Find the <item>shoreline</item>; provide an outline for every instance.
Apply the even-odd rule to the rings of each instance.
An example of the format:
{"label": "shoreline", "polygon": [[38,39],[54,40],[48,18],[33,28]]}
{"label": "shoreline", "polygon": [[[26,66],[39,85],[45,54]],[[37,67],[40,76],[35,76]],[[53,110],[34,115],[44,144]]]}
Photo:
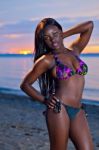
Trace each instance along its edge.
{"label": "shoreline", "polygon": [[[9,94],[0,92],[0,115],[1,119],[0,124],[0,149],[5,150],[5,149],[10,150],[32,150],[49,150],[49,141],[45,118],[42,114],[46,107],[36,101],[27,96],[22,96],[14,94]],[[98,150],[99,148],[99,106],[87,104],[84,104],[85,106],[86,111],[88,115],[87,117],[92,136],[95,148],[95,150]],[[69,140],[68,148],[69,150],[73,150],[75,149],[71,141]]]}
{"label": "shoreline", "polygon": [[[15,89],[4,88],[0,87],[0,94],[10,95],[15,96],[17,96],[25,98],[29,97],[30,96],[26,96],[28,95],[23,92],[23,91]],[[92,100],[94,99],[82,98],[82,103],[88,105],[92,105],[99,106],[99,100],[94,100],[96,99]]]}

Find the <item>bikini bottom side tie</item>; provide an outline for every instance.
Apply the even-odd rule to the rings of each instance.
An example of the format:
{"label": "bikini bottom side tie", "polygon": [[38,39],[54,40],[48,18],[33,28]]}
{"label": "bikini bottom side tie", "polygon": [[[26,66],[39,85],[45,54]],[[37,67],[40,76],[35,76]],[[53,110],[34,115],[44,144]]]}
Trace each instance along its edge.
{"label": "bikini bottom side tie", "polygon": [[79,111],[84,108],[83,107],[82,105],[80,108],[76,108],[65,104],[63,103],[61,103],[65,108],[66,111],[70,119],[74,119]]}

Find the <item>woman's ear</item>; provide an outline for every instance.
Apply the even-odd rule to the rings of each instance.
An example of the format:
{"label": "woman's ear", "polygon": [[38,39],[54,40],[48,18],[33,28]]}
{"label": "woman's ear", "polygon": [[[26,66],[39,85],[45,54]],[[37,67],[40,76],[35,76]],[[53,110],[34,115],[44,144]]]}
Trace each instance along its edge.
{"label": "woman's ear", "polygon": [[63,39],[63,31],[59,30],[59,34]]}
{"label": "woman's ear", "polygon": [[64,33],[62,31],[61,34],[62,39],[64,39]]}

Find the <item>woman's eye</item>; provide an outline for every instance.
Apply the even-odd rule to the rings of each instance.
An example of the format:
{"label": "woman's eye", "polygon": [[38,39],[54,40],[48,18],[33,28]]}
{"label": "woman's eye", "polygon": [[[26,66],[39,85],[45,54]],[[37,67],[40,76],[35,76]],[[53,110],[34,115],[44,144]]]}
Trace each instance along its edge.
{"label": "woman's eye", "polygon": [[56,32],[55,31],[54,36],[57,36],[58,34],[58,32]]}
{"label": "woman's eye", "polygon": [[44,37],[45,40],[49,40],[50,38],[46,36],[47,37]]}

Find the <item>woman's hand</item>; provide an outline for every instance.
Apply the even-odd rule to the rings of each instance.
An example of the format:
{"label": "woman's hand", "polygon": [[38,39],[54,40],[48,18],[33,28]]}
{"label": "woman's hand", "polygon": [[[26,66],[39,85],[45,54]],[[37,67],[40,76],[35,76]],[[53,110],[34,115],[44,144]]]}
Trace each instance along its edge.
{"label": "woman's hand", "polygon": [[53,109],[56,103],[57,99],[54,95],[50,96],[49,98],[45,98],[44,103],[47,107]]}
{"label": "woman's hand", "polygon": [[59,113],[61,109],[61,102],[60,101],[56,96],[52,95],[49,99],[45,100],[44,103],[48,108],[53,110],[54,112]]}

